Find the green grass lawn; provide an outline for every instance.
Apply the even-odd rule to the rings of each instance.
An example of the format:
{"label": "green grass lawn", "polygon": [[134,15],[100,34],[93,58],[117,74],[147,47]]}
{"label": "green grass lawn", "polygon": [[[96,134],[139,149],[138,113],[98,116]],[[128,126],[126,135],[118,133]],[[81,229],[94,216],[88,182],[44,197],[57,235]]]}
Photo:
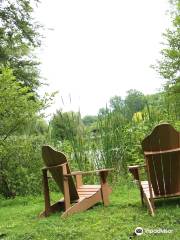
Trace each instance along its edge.
{"label": "green grass lawn", "polygon": [[[104,207],[100,204],[85,212],[75,214],[66,219],[62,219],[58,213],[46,218],[40,219],[36,216],[43,210],[43,197],[18,197],[14,199],[6,200],[0,199],[0,239],[20,239],[29,240],[44,239],[84,240],[106,240],[149,239],[167,239],[180,240],[180,199],[175,199],[157,202],[156,214],[155,217],[151,217],[147,212],[146,208],[141,206],[138,189],[134,186],[126,185],[122,184],[113,188],[113,192],[111,196],[111,203],[109,207]],[[157,228],[172,230],[172,233],[150,234],[144,234],[140,236],[133,236],[134,229],[139,226],[145,229],[159,229]],[[53,197],[57,199],[58,194],[54,192]]]}

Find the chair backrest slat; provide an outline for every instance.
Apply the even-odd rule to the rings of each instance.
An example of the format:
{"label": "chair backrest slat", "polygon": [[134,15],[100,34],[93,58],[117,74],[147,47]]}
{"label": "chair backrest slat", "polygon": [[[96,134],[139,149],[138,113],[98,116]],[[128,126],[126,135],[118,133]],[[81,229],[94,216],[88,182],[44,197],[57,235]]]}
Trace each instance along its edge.
{"label": "chair backrest slat", "polygon": [[[45,146],[42,146],[42,154],[43,160],[46,166],[46,167],[50,167],[60,165],[66,163],[67,171],[68,175],[69,174],[71,173],[67,160],[66,156],[61,152],[59,152],[55,150],[51,147],[47,145],[43,145]],[[56,168],[50,169],[49,170],[53,178],[57,184],[61,192],[64,193],[63,182],[63,174],[61,166],[60,168]],[[69,186],[70,198],[71,201],[76,200],[79,198],[74,182],[72,177],[70,176],[68,179]]]}
{"label": "chair backrest slat", "polygon": [[177,153],[173,153],[171,156],[171,162],[174,164],[171,164],[171,170],[172,172],[171,177],[171,181],[172,191],[175,192],[180,192],[180,154],[178,151]]}
{"label": "chair backrest slat", "polygon": [[[151,134],[144,139],[142,143],[142,147],[144,152],[152,152],[152,154],[145,156],[148,166],[150,179],[155,195],[165,196],[169,194],[175,194],[180,192],[180,151],[173,152],[165,152],[158,154],[156,153],[162,151],[177,149],[180,148],[180,133],[175,130],[170,124],[161,124],[155,127]],[[154,155],[153,152],[156,152]]]}

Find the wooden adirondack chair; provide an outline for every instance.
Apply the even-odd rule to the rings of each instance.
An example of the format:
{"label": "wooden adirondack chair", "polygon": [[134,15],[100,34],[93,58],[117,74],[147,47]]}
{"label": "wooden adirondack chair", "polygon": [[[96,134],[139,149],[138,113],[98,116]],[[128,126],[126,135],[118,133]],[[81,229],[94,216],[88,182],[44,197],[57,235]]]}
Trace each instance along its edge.
{"label": "wooden adirondack chair", "polygon": [[[47,216],[54,212],[59,211],[64,211],[62,217],[68,216],[74,213],[86,210],[102,200],[105,206],[109,205],[109,198],[108,200],[109,195],[112,191],[108,184],[106,180],[108,173],[111,169],[105,169],[87,172],[71,172],[68,163],[66,156],[62,153],[55,150],[49,146],[42,146],[42,155],[44,162],[46,166],[42,169],[43,175],[44,197],[45,203],[45,210],[39,216]],[[64,194],[64,198],[55,203],[56,204],[51,205],[50,200],[49,188],[48,183],[48,178],[47,172],[49,171],[57,184],[60,190]],[[82,179],[82,175],[90,174],[97,173],[100,177],[100,185],[83,185]],[[76,184],[75,186],[73,179],[74,175],[76,179]]]}
{"label": "wooden adirondack chair", "polygon": [[[129,166],[129,170],[133,175],[135,179],[139,183],[142,205],[144,200],[152,216],[155,211],[154,200],[161,198],[175,197],[180,196],[180,133],[175,130],[170,124],[165,123],[159,125],[155,127],[151,134],[144,139],[142,143],[142,148],[144,152],[145,161],[145,165],[141,166]],[[147,181],[141,181],[140,176],[140,170],[145,167],[147,174]]]}

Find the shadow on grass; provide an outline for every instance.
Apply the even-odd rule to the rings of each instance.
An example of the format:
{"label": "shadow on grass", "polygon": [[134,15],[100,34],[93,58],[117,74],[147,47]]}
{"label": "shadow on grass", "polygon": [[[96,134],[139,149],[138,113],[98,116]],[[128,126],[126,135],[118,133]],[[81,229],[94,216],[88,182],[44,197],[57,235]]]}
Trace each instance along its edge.
{"label": "shadow on grass", "polygon": [[155,200],[155,206],[159,207],[164,206],[162,207],[166,206],[169,207],[167,206],[174,207],[180,207],[180,197],[176,197],[172,198],[167,198],[169,199],[165,198]]}

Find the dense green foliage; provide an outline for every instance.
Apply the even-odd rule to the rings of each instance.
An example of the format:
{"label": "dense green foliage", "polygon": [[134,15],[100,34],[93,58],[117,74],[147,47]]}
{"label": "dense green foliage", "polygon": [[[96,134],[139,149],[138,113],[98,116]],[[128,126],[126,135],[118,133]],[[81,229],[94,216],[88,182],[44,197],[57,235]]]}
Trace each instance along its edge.
{"label": "dense green foliage", "polygon": [[[36,152],[39,147],[40,149],[39,139],[43,137],[33,138],[27,135],[27,136],[20,135],[19,132],[24,133],[23,128],[27,128],[28,125],[32,120],[35,116],[41,105],[40,101],[34,101],[34,93],[30,92],[28,87],[22,87],[13,74],[12,70],[7,68],[3,68],[0,77],[0,103],[1,101],[0,110],[0,157],[0,192],[7,196],[12,196],[16,194],[25,194],[30,192],[34,192],[35,187],[31,183],[32,179],[36,176],[36,186],[38,186],[37,176],[39,175],[39,171],[36,166],[41,166],[39,153]],[[36,193],[38,188],[36,187]]]}
{"label": "dense green foliage", "polygon": [[54,115],[50,123],[51,128],[52,130],[51,135],[52,133],[52,138],[54,138],[58,140],[70,140],[80,132],[81,132],[82,124],[82,122],[81,117],[79,113],[69,112],[63,112],[59,110]]}
{"label": "dense green foliage", "polygon": [[164,34],[165,42],[165,46],[161,52],[162,54],[162,58],[159,62],[159,71],[162,76],[169,81],[167,81],[167,86],[172,87],[176,85],[177,89],[175,90],[179,91],[180,83],[179,67],[180,65],[180,44],[179,46],[180,40],[180,1],[178,0],[175,0],[171,1],[171,10],[170,12],[172,20],[172,25]]}
{"label": "dense green foliage", "polygon": [[[32,17],[33,9],[30,1],[24,0],[9,0],[7,1],[1,1],[0,6],[0,104],[0,189],[0,193],[7,197],[14,196],[18,194],[38,193],[40,191],[38,186],[40,183],[40,174],[39,169],[41,165],[39,149],[47,133],[47,124],[44,123],[38,112],[44,107],[45,101],[39,98],[37,91],[40,84],[40,78],[36,60],[33,54],[34,50],[40,45],[38,26]],[[33,122],[33,127],[31,126]]]}
{"label": "dense green foliage", "polygon": [[85,118],[84,116],[82,120],[85,126],[89,126],[96,122],[97,118],[97,116],[86,115]]}
{"label": "dense green foliage", "polygon": [[[33,55],[34,49],[40,45],[39,26],[32,17],[33,9],[29,0],[9,0],[7,1],[1,1],[0,6],[0,69],[1,72],[1,67],[5,66],[13,69],[13,73],[17,81],[24,86],[28,86],[30,91],[35,91],[40,84],[39,78],[39,74],[37,66],[38,64]],[[33,2],[38,2],[38,0],[34,0]]]}
{"label": "dense green foliage", "polygon": [[131,120],[134,114],[135,113],[143,110],[143,109],[145,105],[145,100],[144,95],[140,92],[132,89],[128,91],[127,94],[125,101],[125,105],[126,109],[125,111],[127,116],[127,118]]}
{"label": "dense green foliage", "polygon": [[[136,90],[131,90],[127,92],[127,96],[123,99],[119,96],[112,97],[106,107],[107,108],[100,109],[98,116],[96,118],[88,116],[77,120],[77,114],[75,113],[69,112],[69,114],[58,111],[54,116],[50,125],[52,129],[52,133],[51,138],[55,147],[62,151],[66,152],[71,160],[73,168],[77,169],[86,170],[94,168],[103,168],[112,167],[116,169],[115,175],[122,175],[127,174],[127,165],[143,163],[144,160],[141,148],[141,142],[146,135],[150,133],[153,127],[157,124],[163,122],[168,122],[175,126],[178,129],[180,129],[180,124],[178,111],[171,103],[167,101],[167,96],[166,92],[156,93],[158,94],[144,96],[142,93]],[[84,124],[83,119],[94,119],[92,123]],[[67,137],[61,138],[60,132],[62,132]],[[53,134],[53,127],[55,131],[58,135]],[[55,126],[55,120],[57,120],[57,124]]]}
{"label": "dense green foliage", "polygon": [[169,102],[172,102],[175,107],[178,111],[178,115],[179,114],[180,108],[180,0],[171,0],[170,3],[171,3],[171,7],[170,14],[172,21],[171,20],[172,25],[171,26],[164,34],[164,44],[163,48],[161,52],[161,58],[158,62],[156,68],[162,77],[166,80],[165,85],[165,90],[167,93],[167,98]]}
{"label": "dense green foliage", "polygon": [[6,68],[8,69],[3,68],[1,73],[0,76],[0,103],[1,101],[0,110],[0,139],[4,141],[7,137],[11,135],[24,124],[28,122],[35,114],[40,107],[40,103],[34,100],[33,95],[34,97],[34,93],[30,93],[28,87],[22,87],[16,80],[11,69]]}
{"label": "dense green foliage", "polygon": [[39,187],[42,183],[41,171],[42,165],[40,152],[39,150],[44,142],[45,141],[43,136],[37,136],[39,137],[31,136],[20,136],[22,137],[11,136],[6,142],[3,147],[0,148],[1,160],[1,176],[0,174],[1,179],[0,192],[4,194],[4,196],[8,197],[12,197],[18,195],[37,194],[41,194],[41,188]]}

